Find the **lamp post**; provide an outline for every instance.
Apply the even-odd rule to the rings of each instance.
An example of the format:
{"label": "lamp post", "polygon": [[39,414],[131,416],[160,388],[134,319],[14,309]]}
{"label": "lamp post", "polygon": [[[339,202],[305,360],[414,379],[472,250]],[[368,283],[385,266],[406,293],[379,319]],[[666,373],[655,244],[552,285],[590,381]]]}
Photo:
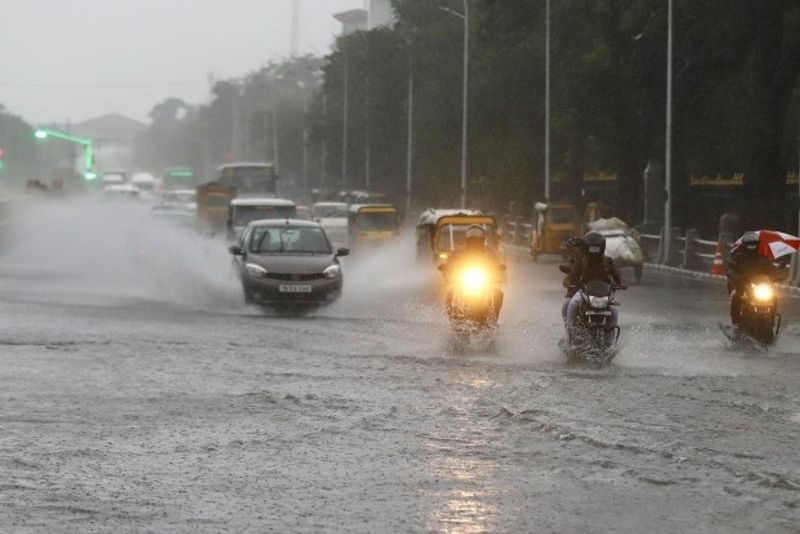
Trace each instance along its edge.
{"label": "lamp post", "polygon": [[462,145],[461,168],[461,189],[460,208],[466,208],[467,165],[468,123],[468,93],[469,51],[469,7],[468,0],[463,0],[463,6],[464,10],[463,14],[457,12],[445,7],[439,6],[441,10],[446,12],[461,19],[464,24],[463,47],[463,83],[462,96],[463,100],[462,105]]}
{"label": "lamp post", "polygon": [[44,140],[50,137],[82,145],[84,148],[85,169],[84,178],[89,181],[96,179],[97,175],[94,169],[94,153],[93,140],[89,138],[85,138],[72,135],[68,133],[48,128],[38,128],[34,133],[35,139]]}
{"label": "lamp post", "polygon": [[551,49],[550,51],[551,37],[550,8],[550,0],[546,0],[546,56],[545,67],[546,71],[545,76],[545,178],[545,203],[549,203],[550,197],[550,175],[551,171],[550,150],[550,88],[551,90],[550,78],[551,68],[550,61]]}
{"label": "lamp post", "polygon": [[666,108],[665,156],[665,163],[664,168],[665,176],[664,229],[663,263],[668,263],[670,259],[672,244],[671,197],[672,129],[673,49],[673,0],[668,0],[667,54]]}

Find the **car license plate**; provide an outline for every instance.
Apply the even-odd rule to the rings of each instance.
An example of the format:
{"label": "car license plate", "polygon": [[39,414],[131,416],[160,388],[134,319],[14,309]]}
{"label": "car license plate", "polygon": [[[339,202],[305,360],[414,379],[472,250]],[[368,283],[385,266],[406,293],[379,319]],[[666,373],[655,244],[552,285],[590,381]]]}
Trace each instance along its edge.
{"label": "car license plate", "polygon": [[312,285],[292,284],[281,284],[279,287],[279,292],[284,293],[312,293]]}

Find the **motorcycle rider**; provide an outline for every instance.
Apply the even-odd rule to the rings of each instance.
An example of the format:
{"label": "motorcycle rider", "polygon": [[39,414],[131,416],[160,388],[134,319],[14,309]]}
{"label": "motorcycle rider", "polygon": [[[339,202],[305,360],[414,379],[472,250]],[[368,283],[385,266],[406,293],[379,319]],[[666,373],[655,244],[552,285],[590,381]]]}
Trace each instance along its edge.
{"label": "motorcycle rider", "polygon": [[[488,245],[486,241],[487,234],[483,226],[475,224],[468,227],[465,232],[465,245],[461,248],[455,250],[450,256],[446,264],[441,268],[446,280],[449,280],[450,273],[459,272],[462,265],[472,265],[479,263],[486,265],[490,269],[498,273],[505,271],[505,265],[495,248]],[[496,289],[494,299],[496,316],[498,317],[503,304],[504,295],[501,290]],[[447,305],[449,309],[453,296],[452,289],[447,291]]]}
{"label": "motorcycle rider", "polygon": [[756,275],[766,275],[773,279],[777,278],[780,271],[768,258],[758,252],[760,242],[759,235],[755,232],[750,231],[744,233],[740,240],[740,244],[732,250],[727,272],[727,286],[730,297],[730,313],[732,324],[735,328],[740,323],[739,312],[744,291],[749,280]]}
{"label": "motorcycle rider", "polygon": [[[605,256],[606,239],[603,235],[595,231],[590,231],[585,236],[583,242],[583,254],[571,266],[570,270],[563,283],[569,292],[574,291],[567,305],[566,322],[567,331],[569,334],[576,319],[581,301],[581,294],[577,289],[583,287],[589,282],[599,280],[615,285],[621,289],[627,289],[627,285],[623,281],[619,272],[612,259]],[[616,326],[618,313],[615,308],[611,307],[611,327]]]}

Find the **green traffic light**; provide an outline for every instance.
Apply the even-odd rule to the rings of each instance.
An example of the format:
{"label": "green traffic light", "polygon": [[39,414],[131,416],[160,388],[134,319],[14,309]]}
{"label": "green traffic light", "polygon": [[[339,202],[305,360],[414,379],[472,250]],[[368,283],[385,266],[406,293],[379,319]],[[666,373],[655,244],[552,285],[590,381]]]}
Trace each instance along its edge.
{"label": "green traffic light", "polygon": [[84,173],[84,178],[88,181],[94,180],[97,178],[97,174],[93,171],[88,171]]}
{"label": "green traffic light", "polygon": [[38,139],[46,139],[48,136],[48,132],[44,130],[36,130],[34,136]]}

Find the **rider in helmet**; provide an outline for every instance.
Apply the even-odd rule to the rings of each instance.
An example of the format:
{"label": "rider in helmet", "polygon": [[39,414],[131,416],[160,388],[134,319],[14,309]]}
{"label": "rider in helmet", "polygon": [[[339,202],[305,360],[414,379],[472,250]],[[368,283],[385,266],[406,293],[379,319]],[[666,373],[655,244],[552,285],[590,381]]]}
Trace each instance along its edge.
{"label": "rider in helmet", "polygon": [[727,285],[730,296],[730,313],[733,326],[739,325],[739,312],[741,304],[741,296],[749,280],[756,275],[765,275],[775,278],[780,270],[765,256],[759,253],[760,238],[757,232],[748,231],[744,233],[740,239],[740,244],[733,248],[728,265],[727,276],[728,281]]}
{"label": "rider in helmet", "polygon": [[[458,272],[460,264],[483,263],[498,271],[505,271],[505,266],[496,249],[487,244],[487,233],[483,226],[475,224],[468,227],[465,232],[465,243],[463,247],[455,250],[450,256],[443,269],[446,279],[450,272]],[[497,290],[495,294],[495,305],[498,316],[503,303],[503,291]],[[452,293],[448,291],[447,302],[449,307],[452,297]]]}
{"label": "rider in helmet", "polygon": [[[601,280],[625,290],[627,286],[623,281],[619,272],[612,259],[604,255],[606,243],[604,236],[598,232],[590,231],[584,236],[582,253],[579,259],[572,264],[569,273],[565,278],[563,284],[568,290],[567,296],[568,300],[566,312],[566,323],[568,330],[577,316],[578,310],[581,300],[580,294],[576,289],[584,286],[591,281]],[[616,308],[612,308],[612,324],[616,325],[617,313]]]}

